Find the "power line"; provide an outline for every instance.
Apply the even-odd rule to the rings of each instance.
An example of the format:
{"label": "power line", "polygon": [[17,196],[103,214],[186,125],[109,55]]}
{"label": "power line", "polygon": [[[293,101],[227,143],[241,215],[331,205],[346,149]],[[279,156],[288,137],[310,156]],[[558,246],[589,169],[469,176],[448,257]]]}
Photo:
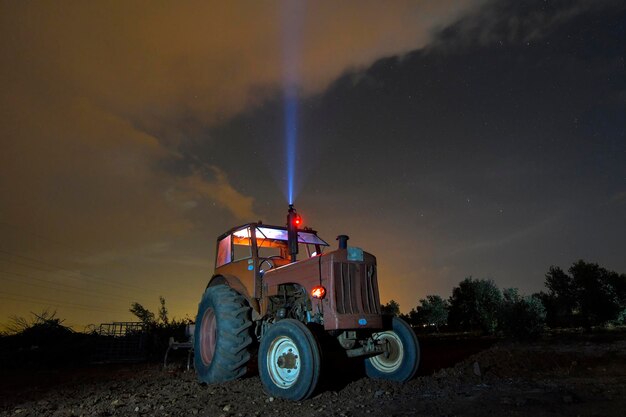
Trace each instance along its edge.
{"label": "power line", "polygon": [[[0,261],[2,261],[32,268],[36,269],[40,271],[51,273],[57,273],[53,270],[49,269],[49,267],[45,268],[27,263],[20,262],[12,259],[0,259]],[[73,278],[77,278],[73,277],[66,274],[63,275]]]}
{"label": "power line", "polygon": [[[128,288],[120,288],[120,286],[114,287],[109,286],[106,282],[94,281],[88,279],[84,281],[78,277],[74,275],[63,273],[48,269],[43,268],[39,266],[21,262],[11,259],[0,259],[0,262],[6,262],[26,267],[53,274],[59,274],[82,283],[86,281],[98,286],[106,286],[106,288],[115,290],[118,289],[128,291]],[[137,297],[142,296],[161,295],[163,295],[153,289],[152,291],[142,290],[137,294]],[[27,277],[44,282],[52,282],[33,277],[31,275],[19,274],[12,271],[0,270],[2,272]],[[186,297],[178,298],[178,299],[189,303],[196,304],[199,300]],[[71,288],[76,288],[81,289],[83,288],[62,283],[52,283],[56,285],[66,285]],[[132,287],[131,289],[136,293],[139,291]],[[107,294],[101,292],[98,290],[97,294]]]}
{"label": "power line", "polygon": [[22,227],[2,221],[0,221],[0,224],[19,230],[37,238],[51,242],[64,247],[73,251],[80,254],[88,256],[92,256],[92,255],[84,251],[78,249],[63,242],[33,232],[23,227]]}
{"label": "power line", "polygon": [[52,284],[53,286],[40,285],[9,277],[4,277],[5,280],[9,280],[11,281],[41,288],[50,289],[60,291],[67,291],[76,293],[80,295],[85,295],[93,297],[111,297],[123,301],[130,302],[129,298],[124,298],[118,295],[99,292],[93,292],[86,289],[61,283],[55,283],[50,281],[24,274],[8,271],[0,270],[0,273],[12,275],[48,284]]}
{"label": "power line", "polygon": [[[35,265],[18,261],[11,259],[0,259],[0,262],[6,262],[35,269],[44,272],[55,274],[60,274],[73,280],[79,279],[79,277],[70,274],[62,273]],[[88,291],[87,289],[63,283],[56,283],[29,275],[17,273],[12,271],[0,270],[0,272],[6,273],[31,279],[46,283],[63,286],[74,289],[84,290]],[[95,285],[101,286],[103,285],[110,289],[120,289],[128,292],[128,288],[112,287],[105,282],[99,281],[95,281],[87,279],[86,281]],[[95,296],[106,295],[113,297],[120,297],[115,295],[102,292],[98,290],[95,294]],[[193,304],[197,303],[198,300],[185,297],[181,299]],[[136,296],[146,296],[147,291],[142,291]],[[155,295],[161,295],[157,291],[153,290],[150,292]],[[136,288],[131,288],[136,292]],[[85,282],[81,280],[78,282]],[[68,271],[70,270],[64,269]]]}
{"label": "power line", "polygon": [[[49,274],[58,275],[69,278],[77,282],[89,284],[98,287],[128,292],[132,289],[132,293],[144,295],[148,292],[146,291],[133,288],[125,288],[121,286],[111,286],[104,282],[95,281],[90,279],[84,279],[84,277],[77,276],[48,269],[42,268],[38,266],[9,259],[0,259],[0,262],[5,262],[38,270]],[[2,272],[24,277],[30,277],[30,279],[35,279],[44,282],[50,282],[50,281],[37,278],[24,274],[20,274],[16,272],[0,270]],[[66,286],[69,288],[75,288],[82,289],[80,287],[62,283],[54,283],[52,284]],[[96,290],[98,294],[107,294],[105,293],[101,293],[100,290]],[[159,293],[154,291],[152,292],[155,296]]]}
{"label": "power line", "polygon": [[[71,250],[73,252],[88,256],[92,256],[93,255],[66,243],[31,231],[24,227],[13,224],[0,220],[0,224],[14,229],[18,229],[40,239],[48,241]],[[153,291],[161,295],[167,291],[157,288],[147,288],[136,286],[131,284],[127,284],[108,279],[102,278],[83,272],[78,273],[84,277],[90,277],[95,280],[104,281],[108,285],[112,285],[122,287],[138,289],[144,291]],[[56,266],[40,260],[11,252],[3,250],[0,250],[3,253],[35,261],[56,269],[68,271],[73,273],[73,270],[62,267]],[[21,265],[31,267],[48,272],[53,272],[30,265],[19,264]]]}
{"label": "power line", "polygon": [[[40,239],[48,241],[64,247],[76,253],[88,256],[93,256],[93,255],[61,241],[47,237],[37,233],[35,233],[25,228],[6,222],[0,220],[0,224],[16,229],[20,230]],[[107,284],[113,283],[113,285],[126,286],[134,287],[143,291],[153,291],[158,292],[156,288],[148,289],[141,287],[137,287],[130,284],[125,284],[102,278],[92,276],[95,279],[105,280]],[[24,256],[6,251],[0,250],[1,252],[24,258],[29,258]],[[54,268],[74,272],[71,270],[55,266]],[[91,276],[91,275],[81,272],[80,274],[84,276]],[[35,260],[35,262],[39,262],[45,264],[43,261]],[[52,272],[51,270],[46,272]],[[160,291],[163,293],[166,291]],[[198,300],[192,300],[195,302]],[[36,268],[42,270],[44,269]]]}
{"label": "power line", "polygon": [[[93,280],[110,285],[118,286],[124,288],[130,288],[143,291],[155,291],[155,289],[149,289],[131,284],[126,284],[118,281],[99,277],[83,272],[78,272],[78,274],[84,277],[88,280]],[[16,257],[34,262],[62,271],[66,271],[72,273],[77,272],[75,271],[34,258],[22,255],[12,252],[0,249],[0,253],[11,255]],[[34,266],[21,264],[25,266],[30,266],[40,270],[41,268]],[[18,263],[13,260],[7,259],[10,262]],[[75,279],[75,276],[69,276]],[[52,272],[51,270],[46,272]]]}
{"label": "power line", "polygon": [[0,298],[7,299],[20,302],[30,302],[40,304],[55,306],[57,307],[62,306],[68,308],[79,309],[88,311],[110,313],[120,313],[120,310],[112,310],[104,308],[99,307],[89,306],[82,304],[63,302],[46,298],[28,296],[6,292],[4,291],[0,291]]}

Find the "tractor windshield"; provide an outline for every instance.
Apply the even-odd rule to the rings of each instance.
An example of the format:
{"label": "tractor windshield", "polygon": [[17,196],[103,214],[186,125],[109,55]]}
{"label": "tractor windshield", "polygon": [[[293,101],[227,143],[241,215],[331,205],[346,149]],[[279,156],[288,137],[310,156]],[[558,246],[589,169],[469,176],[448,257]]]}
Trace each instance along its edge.
{"label": "tractor windshield", "polygon": [[[286,229],[272,226],[258,225],[254,227],[247,225],[223,237],[218,242],[216,265],[218,267],[237,260],[248,258],[252,257],[252,236],[253,230],[256,237],[257,251],[258,258],[283,258],[286,262],[289,258],[288,247],[288,234]],[[321,254],[323,247],[329,246],[327,242],[318,237],[315,232],[303,230],[298,232],[299,256],[301,258],[309,257]]]}
{"label": "tractor windshield", "polygon": [[[259,258],[278,258],[289,259],[288,248],[288,233],[286,229],[264,226],[256,226],[256,235],[258,254]],[[323,246],[329,246],[325,241],[318,237],[315,233],[306,231],[298,231],[298,244],[300,257],[309,257],[321,254]]]}
{"label": "tractor windshield", "polygon": [[[262,239],[268,239],[287,242],[288,240],[288,235],[287,230],[283,229],[273,228],[265,226],[259,226],[256,228],[257,236],[257,240]],[[302,244],[309,244],[325,246],[330,246],[315,234],[310,232],[304,231],[298,231],[298,242]]]}

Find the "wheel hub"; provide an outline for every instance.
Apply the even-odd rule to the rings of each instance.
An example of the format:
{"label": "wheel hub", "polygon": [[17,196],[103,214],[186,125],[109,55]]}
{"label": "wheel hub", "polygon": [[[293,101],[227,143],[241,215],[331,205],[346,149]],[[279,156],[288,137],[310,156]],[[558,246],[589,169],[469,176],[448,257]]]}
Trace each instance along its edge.
{"label": "wheel hub", "polygon": [[216,319],[214,311],[212,308],[207,308],[202,318],[202,322],[199,330],[200,332],[200,354],[202,361],[205,365],[210,365],[215,354],[216,340]]}
{"label": "wheel hub", "polygon": [[298,356],[294,354],[290,350],[290,352],[285,353],[279,357],[278,356],[277,363],[278,367],[288,369],[296,369],[297,367],[296,362],[298,358]]}
{"label": "wheel hub", "polygon": [[286,336],[280,336],[273,340],[268,351],[268,359],[267,363],[269,375],[276,386],[285,389],[290,388],[296,381],[300,372],[300,354],[294,341],[290,338]]}
{"label": "wheel hub", "polygon": [[369,359],[372,365],[381,372],[388,373],[396,371],[400,366],[404,357],[404,350],[402,342],[397,334],[392,331],[386,331],[374,335],[379,341],[385,345],[385,352],[382,353]]}

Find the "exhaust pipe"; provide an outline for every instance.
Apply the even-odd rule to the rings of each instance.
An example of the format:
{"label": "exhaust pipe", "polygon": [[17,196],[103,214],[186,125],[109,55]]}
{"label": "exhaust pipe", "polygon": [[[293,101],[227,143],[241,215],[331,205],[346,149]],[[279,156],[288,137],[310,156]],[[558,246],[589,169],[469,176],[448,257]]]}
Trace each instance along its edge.
{"label": "exhaust pipe", "polygon": [[340,235],[335,239],[339,241],[339,249],[347,249],[347,241],[349,240],[349,236],[347,235]]}

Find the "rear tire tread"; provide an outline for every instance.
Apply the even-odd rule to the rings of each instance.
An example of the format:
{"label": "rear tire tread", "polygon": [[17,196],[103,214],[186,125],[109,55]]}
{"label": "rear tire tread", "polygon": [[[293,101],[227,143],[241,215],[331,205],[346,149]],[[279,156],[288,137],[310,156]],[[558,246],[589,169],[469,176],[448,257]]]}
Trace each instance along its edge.
{"label": "rear tire tread", "polygon": [[246,299],[229,287],[224,285],[218,285],[207,288],[200,303],[196,323],[197,332],[201,329],[200,323],[206,309],[210,308],[214,310],[216,318],[216,340],[215,353],[209,366],[203,363],[200,353],[200,336],[196,334],[194,342],[195,360],[195,365],[199,380],[206,383],[215,383],[227,381],[239,378],[245,375],[247,368],[247,364],[251,357],[251,348],[253,341],[251,330],[252,322],[250,318],[251,309],[247,304]]}

